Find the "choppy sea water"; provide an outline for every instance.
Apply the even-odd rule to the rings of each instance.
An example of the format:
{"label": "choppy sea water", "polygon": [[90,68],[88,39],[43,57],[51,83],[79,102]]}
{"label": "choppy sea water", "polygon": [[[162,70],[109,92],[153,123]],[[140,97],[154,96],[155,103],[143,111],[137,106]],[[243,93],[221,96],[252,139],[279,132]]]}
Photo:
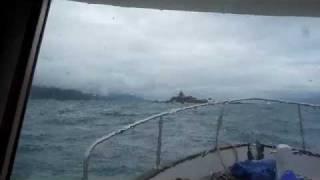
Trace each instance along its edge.
{"label": "choppy sea water", "polygon": [[[135,121],[166,110],[186,106],[179,104],[160,103],[145,101],[134,102],[85,100],[69,101],[45,100],[29,100],[12,176],[13,180],[80,180],[82,173],[82,161],[86,149],[96,139],[119,128]],[[220,138],[222,142],[234,143],[245,142],[253,142],[258,139],[262,142],[270,144],[286,143],[297,147],[301,146],[301,139],[297,111],[297,107],[293,105],[269,104],[246,104],[244,105],[230,105],[226,107]],[[155,167],[158,125],[156,120],[137,127],[97,147],[90,161],[89,179],[120,180],[132,179]],[[164,117],[162,144],[161,163],[165,164],[194,153],[212,148],[214,146],[217,120],[221,107],[210,106]],[[320,109],[302,107],[304,129],[307,148],[320,153],[320,142],[318,138],[320,134]]]}

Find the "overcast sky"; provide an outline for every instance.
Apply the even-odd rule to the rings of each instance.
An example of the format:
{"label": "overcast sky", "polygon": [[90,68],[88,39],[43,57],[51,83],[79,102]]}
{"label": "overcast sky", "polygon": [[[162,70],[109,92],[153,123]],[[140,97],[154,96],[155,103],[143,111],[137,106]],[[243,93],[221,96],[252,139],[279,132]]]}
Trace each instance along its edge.
{"label": "overcast sky", "polygon": [[166,99],[181,90],[188,94],[202,97],[225,98],[252,97],[280,97],[311,94],[317,94],[320,89],[320,18],[271,17],[175,11],[166,11],[130,8],[124,8],[102,5],[92,5],[67,1],[55,0],[51,7],[35,75],[35,84],[56,87],[82,90],[80,91],[106,95],[113,92],[135,94],[150,99]]}

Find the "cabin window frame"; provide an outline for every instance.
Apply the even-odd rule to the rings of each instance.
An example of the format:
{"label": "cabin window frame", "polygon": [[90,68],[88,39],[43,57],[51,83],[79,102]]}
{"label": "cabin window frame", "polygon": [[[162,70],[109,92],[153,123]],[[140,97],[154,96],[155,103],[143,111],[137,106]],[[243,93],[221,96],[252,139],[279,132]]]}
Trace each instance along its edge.
{"label": "cabin window frame", "polygon": [[[11,0],[3,2],[0,8],[0,59],[0,180],[6,180],[10,179],[19,140],[28,98],[34,74],[45,26],[50,8],[51,0]],[[314,15],[316,16],[317,8],[320,4],[315,1],[310,0],[305,4],[285,4],[281,6],[295,11],[302,11],[301,16]],[[139,1],[142,5],[145,1]],[[88,2],[91,0],[86,0],[82,2]]]}
{"label": "cabin window frame", "polygon": [[0,33],[1,37],[0,46],[0,116],[0,180],[6,180],[10,179],[11,173],[13,166],[16,152],[24,117],[25,110],[34,73],[43,34],[48,14],[50,8],[51,0],[32,0],[28,1],[22,0],[13,0],[11,1],[6,1],[0,9],[1,11],[1,28]]}

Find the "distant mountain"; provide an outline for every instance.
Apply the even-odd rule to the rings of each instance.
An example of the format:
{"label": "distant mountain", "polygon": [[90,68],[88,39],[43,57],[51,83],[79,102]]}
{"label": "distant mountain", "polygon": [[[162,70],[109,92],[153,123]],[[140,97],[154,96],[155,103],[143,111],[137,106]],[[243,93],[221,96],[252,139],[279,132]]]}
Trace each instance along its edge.
{"label": "distant mountain", "polygon": [[320,104],[320,94],[317,92],[310,92],[308,93],[300,93],[290,94],[286,96],[283,95],[282,97],[287,97],[285,98],[278,98],[280,99],[293,101],[297,102],[301,102],[315,104]]}
{"label": "distant mountain", "polygon": [[107,100],[114,101],[139,101],[144,100],[143,98],[136,96],[128,94],[122,94],[113,93],[109,94],[110,95],[103,97]]}
{"label": "distant mountain", "polygon": [[46,87],[33,85],[31,89],[30,98],[33,99],[46,99],[67,100],[98,100],[119,101],[139,101],[144,100],[141,98],[133,95],[123,94],[111,94],[107,96],[96,95],[88,93],[85,93],[77,90],[65,89],[58,88],[52,87]]}
{"label": "distant mountain", "polygon": [[320,95],[315,95],[311,97],[307,97],[298,99],[299,101],[313,104],[320,104]]}

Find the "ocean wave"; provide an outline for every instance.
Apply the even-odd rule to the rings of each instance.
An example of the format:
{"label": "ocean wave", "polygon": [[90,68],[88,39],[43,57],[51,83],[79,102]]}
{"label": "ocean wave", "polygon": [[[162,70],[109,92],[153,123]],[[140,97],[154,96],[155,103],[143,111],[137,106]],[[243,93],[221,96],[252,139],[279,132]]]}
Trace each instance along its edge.
{"label": "ocean wave", "polygon": [[39,145],[35,144],[23,144],[19,146],[19,151],[23,153],[32,152],[32,153],[44,151],[44,148]]}
{"label": "ocean wave", "polygon": [[22,135],[22,139],[25,141],[44,141],[48,140],[51,136],[49,134],[45,133],[41,133],[37,132],[39,133],[23,133]]}
{"label": "ocean wave", "polygon": [[[22,138],[19,145],[18,158],[21,153],[23,166],[18,166],[15,170],[16,174],[22,174],[30,166],[35,167],[36,171],[48,175],[44,180],[51,176],[66,176],[70,177],[81,176],[83,155],[90,144],[98,138],[123,126],[150,115],[173,108],[172,105],[160,103],[156,104],[150,103],[136,104],[124,107],[124,104],[108,104],[95,101],[80,101],[85,104],[80,106],[78,101],[65,101],[58,104],[54,101],[34,101],[32,106],[28,107],[27,112],[32,115],[27,116],[22,133]],[[290,115],[291,109],[265,107],[261,106],[246,105],[240,106],[228,106],[224,119],[219,140],[234,143],[259,140],[266,143],[282,143],[300,145],[299,126],[295,111]],[[116,176],[134,174],[147,169],[144,167],[152,167],[154,160],[157,142],[158,125],[157,120],[140,126],[100,145],[95,151],[92,157],[90,176],[100,176],[109,179]],[[219,108],[206,108],[189,112],[166,116],[163,120],[163,150],[162,155],[163,161],[177,159],[195,151],[213,146]],[[306,141],[307,147],[318,145],[319,126],[314,125],[319,114],[314,113],[304,117]],[[77,107],[73,113],[69,107]],[[56,107],[61,108],[66,109],[58,111]],[[36,175],[32,174],[30,178],[34,179]],[[316,119],[310,122],[310,118]],[[67,173],[62,169],[68,169]]]}
{"label": "ocean wave", "polygon": [[118,111],[104,111],[106,112],[102,112],[99,114],[106,116],[112,116],[116,117],[127,116],[132,116],[130,117],[134,116],[138,116],[142,114],[136,113],[129,113]]}
{"label": "ocean wave", "polygon": [[56,118],[47,120],[47,124],[57,125],[61,125],[63,126],[68,125],[72,125],[87,124],[88,122],[92,122],[98,118],[96,117],[63,117],[59,118]]}

